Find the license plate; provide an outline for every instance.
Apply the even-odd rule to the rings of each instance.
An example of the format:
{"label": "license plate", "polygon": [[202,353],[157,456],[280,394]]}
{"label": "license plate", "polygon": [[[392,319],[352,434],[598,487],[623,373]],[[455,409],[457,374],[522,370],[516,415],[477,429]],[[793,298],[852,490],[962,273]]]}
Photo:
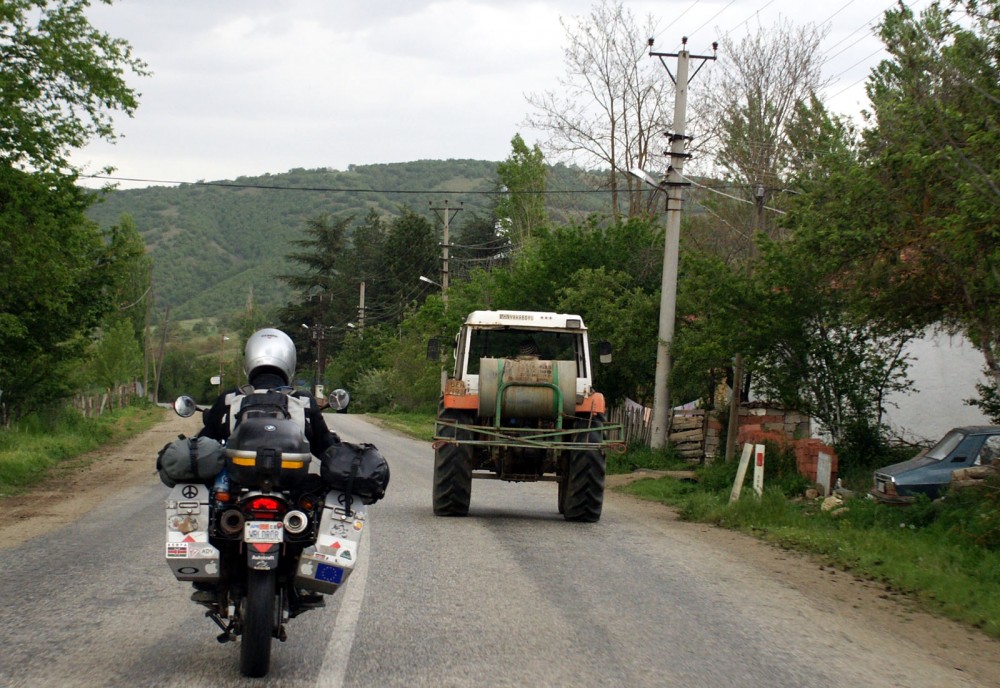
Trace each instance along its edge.
{"label": "license plate", "polygon": [[283,523],[280,521],[250,521],[245,523],[244,541],[248,543],[279,543],[283,542]]}

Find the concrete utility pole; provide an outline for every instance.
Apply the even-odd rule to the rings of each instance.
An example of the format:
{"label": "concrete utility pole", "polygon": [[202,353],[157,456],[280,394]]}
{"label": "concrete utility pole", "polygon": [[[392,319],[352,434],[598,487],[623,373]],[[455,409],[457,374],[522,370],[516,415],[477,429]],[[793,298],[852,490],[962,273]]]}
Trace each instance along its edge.
{"label": "concrete utility pole", "polygon": [[[433,206],[433,202],[429,202],[430,207],[443,221],[443,240],[440,245],[442,248],[442,265],[441,278],[442,302],[447,304],[447,293],[449,282],[449,250],[451,246],[449,239],[449,229],[450,219],[463,209],[449,207],[449,203],[446,199],[443,206],[439,207]],[[460,206],[465,204],[460,202]]]}
{"label": "concrete utility pole", "polygon": [[366,308],[365,301],[365,288],[366,286],[365,281],[361,281],[360,284],[359,305],[358,314],[358,329],[363,334],[365,322],[365,312]]}
{"label": "concrete utility pole", "polygon": [[[716,59],[717,43],[713,43],[713,56],[690,55],[686,49],[687,37],[683,37],[681,50],[678,54],[653,52],[653,37],[648,40],[650,57],[658,57],[676,85],[673,130],[669,135],[671,143],[670,159],[665,182],[668,188],[667,219],[662,277],[654,393],[653,422],[650,439],[650,448],[661,449],[665,447],[671,418],[671,404],[669,386],[669,374],[671,367],[671,349],[674,335],[680,226],[684,185],[688,185],[682,174],[684,159],[691,156],[685,150],[689,137],[685,135],[687,90],[689,82],[707,61]],[[664,57],[677,57],[677,75],[675,79]],[[690,59],[701,60],[701,63],[689,79]]]}

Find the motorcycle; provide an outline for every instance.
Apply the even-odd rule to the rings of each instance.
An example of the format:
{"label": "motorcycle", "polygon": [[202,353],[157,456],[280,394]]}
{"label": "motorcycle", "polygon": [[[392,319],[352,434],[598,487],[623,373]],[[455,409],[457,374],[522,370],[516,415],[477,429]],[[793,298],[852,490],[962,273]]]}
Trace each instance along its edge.
{"label": "motorcycle", "polygon": [[[335,488],[309,468],[313,457],[299,427],[292,420],[264,415],[244,418],[234,429],[224,447],[224,467],[211,483],[194,479],[177,481],[166,501],[166,561],[177,580],[195,584],[192,600],[207,608],[205,615],[222,630],[216,639],[221,643],[240,640],[240,673],[250,677],[263,677],[269,672],[272,639],[287,640],[285,623],[304,612],[324,606],[324,596],[334,594],[348,579],[357,564],[367,513],[363,499],[347,490]],[[332,411],[344,410],[351,400],[345,390],[335,390],[327,399]],[[186,418],[197,410],[191,397],[180,397],[174,404],[174,411]],[[191,463],[194,477],[199,444],[192,442]]]}

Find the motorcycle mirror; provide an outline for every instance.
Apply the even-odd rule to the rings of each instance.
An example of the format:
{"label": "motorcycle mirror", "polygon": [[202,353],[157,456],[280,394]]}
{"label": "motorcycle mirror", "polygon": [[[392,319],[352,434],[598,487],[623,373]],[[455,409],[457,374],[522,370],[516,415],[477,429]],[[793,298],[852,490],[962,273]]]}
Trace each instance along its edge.
{"label": "motorcycle mirror", "polygon": [[197,406],[193,398],[185,395],[177,398],[173,403],[173,409],[178,415],[185,418],[190,417],[196,412]]}
{"label": "motorcycle mirror", "polygon": [[350,405],[350,395],[345,389],[335,389],[328,395],[327,399],[328,407],[334,411],[343,411]]}

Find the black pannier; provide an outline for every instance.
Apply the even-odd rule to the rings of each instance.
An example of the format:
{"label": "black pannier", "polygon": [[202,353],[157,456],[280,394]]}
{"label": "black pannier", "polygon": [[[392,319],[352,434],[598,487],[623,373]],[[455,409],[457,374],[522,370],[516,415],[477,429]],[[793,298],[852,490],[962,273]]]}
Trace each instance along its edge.
{"label": "black pannier", "polygon": [[321,477],[328,486],[334,489],[357,496],[366,504],[373,504],[384,496],[390,477],[389,465],[373,444],[356,444],[343,442],[330,446],[321,456]]}
{"label": "black pannier", "polygon": [[267,483],[273,488],[295,486],[308,474],[311,460],[310,448],[300,424],[292,419],[272,417],[266,414],[254,415],[248,413],[240,421],[230,436],[225,450],[227,471],[232,481],[244,487],[259,487]]}
{"label": "black pannier", "polygon": [[160,479],[166,486],[172,487],[181,482],[211,483],[225,464],[222,445],[216,440],[206,437],[186,437],[181,435],[178,439],[164,446],[158,454],[156,466]]}

